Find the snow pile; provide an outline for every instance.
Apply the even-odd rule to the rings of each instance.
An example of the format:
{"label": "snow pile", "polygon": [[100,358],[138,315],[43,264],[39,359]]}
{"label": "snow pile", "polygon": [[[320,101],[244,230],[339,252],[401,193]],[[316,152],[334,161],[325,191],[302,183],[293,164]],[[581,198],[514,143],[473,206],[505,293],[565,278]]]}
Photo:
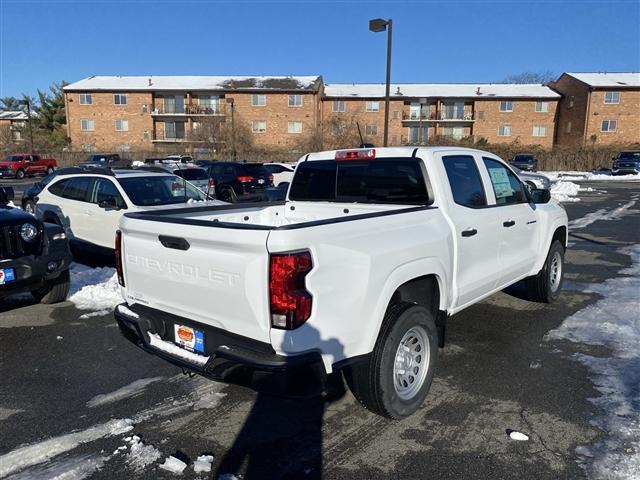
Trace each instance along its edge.
{"label": "snow pile", "polygon": [[633,210],[629,210],[636,204],[636,200],[630,200],[630,201],[612,210],[600,209],[589,213],[584,216],[569,222],[569,229],[572,230],[583,228],[597,221],[608,220],[617,220],[633,212]]}
{"label": "snow pile", "polygon": [[630,175],[612,176],[609,171],[597,172],[565,171],[556,171],[548,172],[540,171],[539,173],[548,177],[552,182],[557,180],[570,181],[640,181],[640,174]]}
{"label": "snow pile", "polygon": [[96,311],[100,314],[105,314],[110,312],[114,309],[116,305],[122,302],[122,298],[117,280],[115,269],[106,267],[91,268],[83,265],[74,264],[70,270],[71,276],[71,286],[69,300],[75,304],[78,309]]}
{"label": "snow pile", "polygon": [[211,455],[200,455],[195,461],[193,466],[195,473],[203,473],[211,471],[211,465],[213,461],[214,457]]}
{"label": "snow pile", "polygon": [[165,377],[156,377],[137,380],[113,392],[95,396],[86,403],[87,407],[91,408],[122,400],[126,398],[134,397],[140,395],[146,388],[150,384],[164,379]]}
{"label": "snow pile", "polygon": [[160,468],[176,474],[181,474],[186,467],[188,467],[186,463],[173,456],[168,456],[163,464],[159,465]]}
{"label": "snow pile", "polygon": [[601,396],[590,400],[604,411],[604,415],[593,423],[607,433],[606,439],[592,446],[583,446],[576,449],[582,467],[594,478],[602,478],[626,480],[636,478],[640,468],[640,351],[638,347],[640,341],[640,244],[619,250],[632,257],[632,266],[619,272],[626,276],[606,280],[603,284],[590,284],[585,291],[601,294],[603,298],[566,319],[558,329],[550,331],[546,336],[547,340],[562,339],[595,345],[602,345],[611,349],[612,357],[594,357],[583,354],[575,354],[574,358],[588,367],[593,375],[592,379]]}
{"label": "snow pile", "polygon": [[558,181],[550,189],[552,197],[561,202],[576,202],[581,200],[579,198],[575,198],[579,192],[591,191],[595,190],[590,187],[582,187],[575,183],[568,181]]}
{"label": "snow pile", "polygon": [[38,466],[8,477],[7,480],[81,480],[89,477],[102,467],[109,458],[98,455],[84,454],[86,455],[72,456],[58,460],[44,466]]}
{"label": "snow pile", "polygon": [[158,460],[161,456],[161,452],[151,445],[145,445],[141,440],[139,436],[135,435],[124,439],[130,444],[130,450],[127,456],[126,462],[135,470],[140,473],[146,466]]}

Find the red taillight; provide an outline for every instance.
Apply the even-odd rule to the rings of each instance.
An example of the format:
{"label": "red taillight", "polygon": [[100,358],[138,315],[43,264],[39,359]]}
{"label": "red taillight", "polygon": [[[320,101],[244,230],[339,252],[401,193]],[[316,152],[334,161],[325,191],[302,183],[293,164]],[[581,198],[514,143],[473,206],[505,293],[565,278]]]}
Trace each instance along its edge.
{"label": "red taillight", "polygon": [[312,260],[309,251],[289,254],[270,254],[270,274],[269,289],[271,320],[271,327],[290,330],[298,327],[308,320],[311,314],[312,304],[312,296],[305,288],[305,278],[312,268]]}
{"label": "red taillight", "polygon": [[273,175],[269,175],[268,180],[269,184],[273,184],[274,179]]}
{"label": "red taillight", "polygon": [[173,182],[172,185],[172,191],[180,190],[184,188],[183,184],[182,184],[178,182]]}
{"label": "red taillight", "polygon": [[118,279],[119,284],[124,287],[125,285],[122,267],[122,246],[121,231],[117,229],[115,239],[115,261],[116,271]]}
{"label": "red taillight", "polygon": [[238,176],[237,179],[240,182],[253,182],[254,180],[255,179],[251,176]]}
{"label": "red taillight", "polygon": [[368,160],[376,158],[376,151],[372,148],[367,149],[343,150],[336,151],[335,158],[337,160]]}
{"label": "red taillight", "polygon": [[216,187],[216,183],[217,183],[215,179],[209,179],[208,182],[208,188],[213,189]]}

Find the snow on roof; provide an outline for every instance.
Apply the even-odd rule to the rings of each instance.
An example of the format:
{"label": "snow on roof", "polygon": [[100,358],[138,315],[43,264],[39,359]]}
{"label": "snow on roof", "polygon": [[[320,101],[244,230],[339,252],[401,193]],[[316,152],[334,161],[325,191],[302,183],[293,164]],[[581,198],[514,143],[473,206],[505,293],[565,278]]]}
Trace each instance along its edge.
{"label": "snow on roof", "polygon": [[[392,97],[426,98],[431,97],[472,98],[514,98],[518,97],[531,98],[560,98],[560,95],[548,87],[541,84],[391,84],[390,92]],[[324,91],[326,97],[357,98],[383,98],[385,94],[385,84],[327,84]]]}
{"label": "snow on roof", "polygon": [[573,77],[592,87],[609,87],[632,88],[640,88],[640,72],[612,73],[568,73],[566,75]]}
{"label": "snow on roof", "polygon": [[285,91],[298,90],[317,90],[321,76],[169,76],[92,76],[66,86],[64,91],[94,91],[98,90],[119,91],[151,91],[174,90],[281,90]]}
{"label": "snow on roof", "polygon": [[0,119],[3,120],[9,120],[24,121],[28,120],[28,117],[26,113],[21,111],[4,111],[0,112]]}

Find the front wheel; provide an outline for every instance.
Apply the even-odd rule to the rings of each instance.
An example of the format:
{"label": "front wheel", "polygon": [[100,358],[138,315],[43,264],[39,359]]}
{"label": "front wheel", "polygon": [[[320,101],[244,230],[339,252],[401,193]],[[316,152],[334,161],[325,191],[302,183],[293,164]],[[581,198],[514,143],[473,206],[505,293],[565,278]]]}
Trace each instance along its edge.
{"label": "front wheel", "polygon": [[374,413],[394,419],[404,418],[414,413],[423,402],[430,388],[434,375],[437,359],[438,338],[434,315],[423,306],[405,302],[390,306],[385,316],[377,342],[367,362],[352,367],[344,373],[353,394],[363,406]]}
{"label": "front wheel", "polygon": [[36,205],[34,201],[32,200],[26,200],[23,205],[23,210],[24,210],[28,213],[35,215],[36,213]]}
{"label": "front wheel", "polygon": [[25,177],[25,173],[24,170],[21,169],[16,172],[16,179],[23,179]]}
{"label": "front wheel", "polygon": [[69,292],[70,286],[70,275],[69,270],[65,270],[56,278],[47,282],[45,286],[38,290],[30,292],[36,301],[43,304],[51,304],[61,302],[65,300]]}
{"label": "front wheel", "polygon": [[54,172],[54,168],[50,166],[49,166],[46,171],[47,175],[49,175],[53,173]]}
{"label": "front wheel", "polygon": [[529,300],[544,303],[551,303],[559,297],[563,280],[564,266],[564,258],[565,250],[561,243],[556,239],[552,243],[543,267],[537,275],[526,278],[526,284]]}

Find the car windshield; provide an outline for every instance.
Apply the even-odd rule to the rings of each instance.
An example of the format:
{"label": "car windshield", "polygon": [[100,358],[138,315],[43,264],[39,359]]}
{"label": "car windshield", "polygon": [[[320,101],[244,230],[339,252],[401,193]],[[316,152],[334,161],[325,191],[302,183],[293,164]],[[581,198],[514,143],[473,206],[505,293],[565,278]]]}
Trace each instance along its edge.
{"label": "car windshield", "polygon": [[640,160],[640,151],[638,152],[622,152],[619,157],[620,160]]}
{"label": "car windshield", "polygon": [[194,180],[207,180],[209,177],[207,173],[204,169],[196,168],[188,168],[184,169],[180,169],[174,170],[174,174],[179,176],[189,181]]}
{"label": "car windshield", "polygon": [[198,189],[183,179],[174,175],[160,176],[155,176],[141,177],[119,178],[118,180],[132,203],[138,206],[148,206],[165,205],[182,203],[189,200],[205,200],[206,196]]}
{"label": "car windshield", "polygon": [[10,155],[5,158],[5,161],[10,162],[17,162],[21,160],[22,156],[14,155]]}

